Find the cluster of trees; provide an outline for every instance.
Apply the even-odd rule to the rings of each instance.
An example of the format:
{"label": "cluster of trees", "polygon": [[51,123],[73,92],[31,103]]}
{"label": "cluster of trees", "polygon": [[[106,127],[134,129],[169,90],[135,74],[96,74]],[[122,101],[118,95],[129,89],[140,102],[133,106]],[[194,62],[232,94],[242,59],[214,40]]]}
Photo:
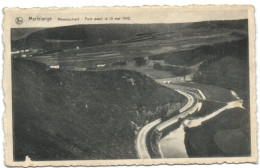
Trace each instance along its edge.
{"label": "cluster of trees", "polygon": [[162,65],[159,63],[155,63],[153,67],[154,69],[159,70],[165,71],[169,71],[175,76],[184,76],[189,74],[193,72],[192,71],[190,68],[184,67],[180,67],[168,65]]}
{"label": "cluster of trees", "polygon": [[120,62],[115,62],[111,65],[116,66],[123,66],[127,65],[127,62],[125,61],[118,61]]}
{"label": "cluster of trees", "polygon": [[134,58],[135,64],[137,66],[142,66],[146,65],[147,62],[145,58],[141,57],[136,57],[138,58]]}

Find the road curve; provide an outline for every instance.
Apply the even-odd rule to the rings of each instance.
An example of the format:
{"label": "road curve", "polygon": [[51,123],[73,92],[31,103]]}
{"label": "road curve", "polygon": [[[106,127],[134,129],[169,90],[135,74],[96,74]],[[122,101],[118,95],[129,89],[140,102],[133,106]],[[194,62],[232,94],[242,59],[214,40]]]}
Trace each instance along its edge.
{"label": "road curve", "polygon": [[[181,88],[171,84],[166,84],[158,82],[158,83],[171,89],[176,91],[186,97],[188,101],[183,107],[179,110],[180,114],[169,119],[169,120],[162,122],[160,118],[148,124],[142,128],[138,135],[136,143],[138,155],[140,159],[150,159],[151,157],[148,151],[149,144],[147,144],[147,140],[148,132],[153,129],[157,132],[162,132],[167,128],[174,125],[174,124],[178,124],[179,119],[184,119],[183,123],[182,121],[182,126],[187,127],[195,127],[200,125],[204,122],[213,118],[225,110],[237,107],[240,108],[244,108],[243,105],[243,100],[238,97],[234,91],[234,93],[230,92],[234,95],[233,96],[237,98],[235,101],[226,102],[227,104],[223,107],[213,112],[209,115],[202,117],[194,119],[185,119],[187,116],[197,111],[199,111],[202,106],[202,102],[199,100],[207,100],[207,98],[201,90],[197,89],[192,89],[188,87],[186,89],[185,87]],[[163,154],[161,149],[160,151],[160,146],[158,146],[161,157],[163,157]]]}
{"label": "road curve", "polygon": [[[166,129],[171,126],[178,124],[179,120],[179,119],[183,119],[189,115],[197,111],[199,111],[202,105],[202,103],[198,101],[198,98],[201,96],[203,100],[205,96],[204,95],[201,91],[200,96],[195,93],[189,91],[185,91],[175,90],[187,98],[188,100],[187,104],[184,106],[179,110],[180,114],[162,123],[156,127],[156,131],[161,133]],[[178,135],[178,138],[174,138],[173,142],[178,144],[179,149],[178,154],[179,155],[180,153],[182,157],[187,157],[187,153],[182,151],[186,151],[185,147],[182,146],[186,146],[185,145],[181,143],[178,143],[180,141],[176,140],[182,136],[183,136],[181,141],[184,141],[184,137],[185,135],[182,125],[176,130],[178,130],[183,134]],[[166,152],[166,154],[161,145],[161,143],[159,143],[158,146],[158,151],[161,157],[161,158],[165,158],[164,154],[168,155],[168,156],[165,157],[170,157],[169,156],[169,153]],[[169,150],[168,152],[171,151],[170,146],[168,146],[166,151]],[[174,152],[170,154],[170,155],[175,154],[176,156],[176,152]],[[165,141],[167,141],[169,142],[171,138]],[[181,128],[182,126],[182,129],[179,128]]]}
{"label": "road curve", "polygon": [[212,118],[213,118],[218,115],[222,112],[223,112],[228,109],[234,108],[238,107],[236,108],[242,108],[244,109],[243,105],[243,101],[240,99],[235,101],[229,102],[228,101],[227,105],[217,110],[206,116],[195,119],[187,120],[186,120],[182,123],[187,127],[192,128],[190,127],[195,127],[199,126],[204,122]]}
{"label": "road curve", "polygon": [[136,145],[138,156],[141,159],[149,159],[151,158],[147,148],[147,145],[146,140],[148,132],[155,126],[161,122],[161,119],[158,119],[148,124],[141,129],[139,133],[137,138]]}
{"label": "road curve", "polygon": [[198,105],[197,101],[194,100],[197,98],[188,93],[184,91],[176,90],[178,92],[186,97],[188,101],[183,107],[179,110],[181,114],[168,120],[160,124],[161,119],[158,119],[148,124],[142,128],[138,134],[136,142],[136,145],[138,156],[141,159],[149,159],[151,158],[149,153],[148,150],[146,141],[148,132],[155,126],[159,124],[161,125],[155,128],[159,131],[160,131],[177,122],[178,122],[178,119],[181,118],[185,117],[185,116],[194,112],[198,109]]}
{"label": "road curve", "polygon": [[190,94],[189,93],[184,91],[176,90],[178,92],[187,98],[188,101],[185,106],[184,106],[179,110],[180,114],[160,124],[156,129],[160,132],[167,128],[168,127],[178,122],[179,118],[183,118],[190,114],[194,112],[198,109],[198,102],[197,102],[195,97],[194,97]]}

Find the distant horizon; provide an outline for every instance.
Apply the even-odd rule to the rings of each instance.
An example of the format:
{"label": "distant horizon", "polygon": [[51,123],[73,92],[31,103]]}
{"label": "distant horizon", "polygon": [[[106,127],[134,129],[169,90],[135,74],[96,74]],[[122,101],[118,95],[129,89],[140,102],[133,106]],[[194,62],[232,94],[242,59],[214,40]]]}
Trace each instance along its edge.
{"label": "distant horizon", "polygon": [[[56,28],[65,27],[77,26],[94,25],[134,25],[130,23],[102,23],[100,24],[79,24],[67,25],[52,27],[28,27],[12,28],[10,29],[22,30],[27,31],[26,33],[22,32],[17,33],[17,35],[11,35],[11,40],[13,41],[18,40],[25,37],[30,34],[32,33],[46,29]],[[233,21],[244,20],[248,20],[248,18],[244,18],[239,19],[234,19],[228,20],[230,19],[220,20],[205,20],[201,21],[187,22],[167,23],[135,23],[133,24],[140,25],[158,25],[163,24],[161,25],[180,24],[190,23],[188,24],[203,22],[208,22],[215,21],[213,22],[224,21]],[[17,37],[14,37],[15,36]]]}

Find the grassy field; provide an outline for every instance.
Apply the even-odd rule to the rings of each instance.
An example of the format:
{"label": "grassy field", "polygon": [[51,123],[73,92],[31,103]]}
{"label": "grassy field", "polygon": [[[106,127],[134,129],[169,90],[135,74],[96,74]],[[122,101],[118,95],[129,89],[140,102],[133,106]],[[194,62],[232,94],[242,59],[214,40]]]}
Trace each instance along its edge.
{"label": "grassy field", "polygon": [[33,160],[98,159],[124,159],[137,158],[135,147],[135,141],[137,130],[147,122],[159,117],[160,113],[158,107],[171,102],[180,102],[185,98],[177,93],[156,83],[151,79],[134,71],[122,70],[92,72],[86,71],[82,72],[61,70],[54,70],[48,69],[46,65],[28,60],[20,59],[12,59],[12,65],[13,119],[14,161],[24,160],[27,155]]}

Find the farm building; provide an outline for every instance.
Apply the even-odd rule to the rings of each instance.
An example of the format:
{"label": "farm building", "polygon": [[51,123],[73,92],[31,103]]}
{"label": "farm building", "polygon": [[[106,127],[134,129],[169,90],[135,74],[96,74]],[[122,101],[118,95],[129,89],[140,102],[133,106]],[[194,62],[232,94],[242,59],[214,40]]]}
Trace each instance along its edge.
{"label": "farm building", "polygon": [[97,68],[101,68],[107,66],[104,64],[99,64],[98,63]]}
{"label": "farm building", "polygon": [[60,68],[59,65],[50,65],[50,68],[53,69],[59,69]]}

